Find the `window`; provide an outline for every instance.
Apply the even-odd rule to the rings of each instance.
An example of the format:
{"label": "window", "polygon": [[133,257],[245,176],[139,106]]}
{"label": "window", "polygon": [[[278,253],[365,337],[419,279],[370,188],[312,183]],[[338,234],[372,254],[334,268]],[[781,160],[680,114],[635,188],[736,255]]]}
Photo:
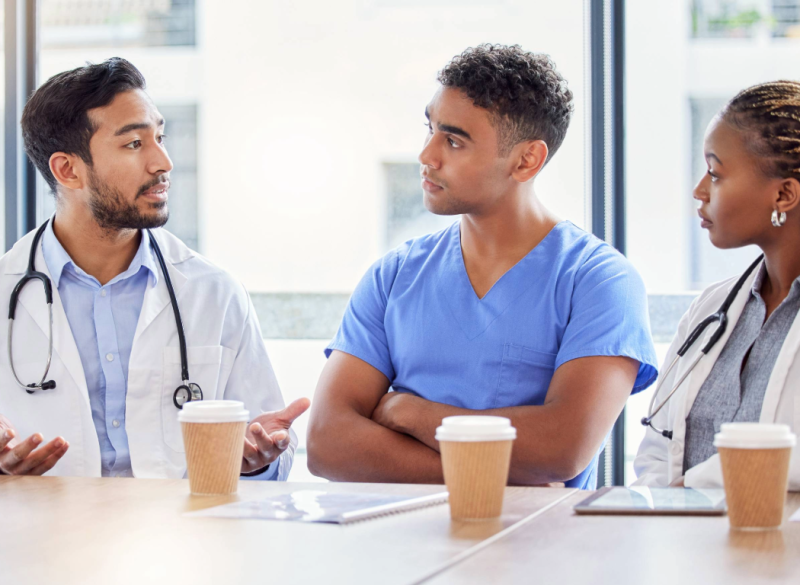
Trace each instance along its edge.
{"label": "window", "polygon": [[[302,395],[311,397],[324,360],[321,352],[335,332],[346,299],[369,266],[396,243],[445,226],[456,218],[438,218],[422,210],[417,158],[425,136],[424,109],[436,89],[436,73],[455,55],[480,42],[520,43],[525,49],[550,53],[575,94],[576,112],[564,144],[537,184],[539,195],[560,216],[584,226],[584,88],[583,2],[534,3],[488,0],[440,0],[430,1],[368,0],[361,2],[247,3],[246,18],[228,3],[204,2],[203,20],[214,25],[202,28],[204,89],[200,109],[201,238],[207,256],[243,280],[257,304],[264,330],[281,337],[269,339],[268,348],[287,401]],[[290,320],[290,328],[277,332],[272,321],[277,309],[320,316],[328,306],[334,318]],[[291,478],[305,477],[301,450]],[[297,430],[303,446],[307,416],[299,418]],[[316,324],[323,321],[333,326],[322,331]]]}
{"label": "window", "polygon": [[124,2],[109,0],[40,0],[40,32],[43,49],[59,48],[120,47],[191,46],[196,45],[196,17],[194,0],[131,0]]}
{"label": "window", "polygon": [[[196,30],[196,10],[194,0],[142,0],[126,2],[107,0],[40,0],[40,15],[41,49],[39,55],[39,84],[56,73],[115,56],[126,58],[141,70],[148,83],[148,92],[165,118],[168,137],[167,147],[174,166],[170,196],[170,219],[166,227],[193,248],[202,251],[203,244],[200,232],[200,200],[202,191],[198,177],[198,105],[202,96],[199,66],[202,58],[195,42]],[[53,214],[55,203],[43,180],[38,177],[38,222]]]}

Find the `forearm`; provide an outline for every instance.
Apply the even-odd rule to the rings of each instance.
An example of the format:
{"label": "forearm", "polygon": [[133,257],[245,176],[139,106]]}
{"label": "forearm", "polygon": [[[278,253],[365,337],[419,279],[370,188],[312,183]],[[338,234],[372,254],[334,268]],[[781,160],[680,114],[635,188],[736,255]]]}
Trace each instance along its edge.
{"label": "forearm", "polygon": [[312,473],[335,481],[409,483],[443,483],[442,469],[439,454],[417,440],[384,427],[352,410],[342,408],[334,412],[327,413],[324,421],[312,421],[308,435],[308,466]]}
{"label": "forearm", "polygon": [[438,443],[435,439],[435,432],[444,417],[464,415],[489,415],[506,417],[517,430],[517,438],[513,446],[509,483],[523,485],[536,485],[570,480],[588,466],[600,445],[585,445],[585,441],[575,440],[565,429],[570,426],[570,420],[556,407],[550,405],[509,407],[485,410],[471,410],[415,398],[403,412],[397,430],[415,438],[430,448],[438,451]]}

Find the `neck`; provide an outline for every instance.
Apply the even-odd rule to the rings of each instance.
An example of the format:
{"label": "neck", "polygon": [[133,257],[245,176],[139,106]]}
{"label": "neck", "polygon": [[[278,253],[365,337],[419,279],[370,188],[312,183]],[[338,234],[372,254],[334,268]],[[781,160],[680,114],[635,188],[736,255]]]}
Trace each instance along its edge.
{"label": "neck", "polygon": [[84,271],[95,278],[104,285],[129,267],[139,247],[141,235],[139,229],[109,230],[99,227],[88,208],[77,210],[72,206],[63,204],[57,206],[56,215],[52,223],[55,235],[74,263]]}
{"label": "neck", "polygon": [[473,213],[464,215],[461,222],[461,232],[462,250],[465,256],[498,257],[523,257],[540,242],[560,220],[543,206],[531,187],[510,195],[503,200],[503,204],[485,213]]}
{"label": "neck", "polygon": [[761,292],[765,300],[769,298],[779,304],[789,294],[792,284],[800,275],[800,255],[796,254],[800,246],[800,229],[793,229],[794,226],[787,225],[778,229],[782,230],[773,241],[760,246],[764,253],[767,276],[764,281]]}

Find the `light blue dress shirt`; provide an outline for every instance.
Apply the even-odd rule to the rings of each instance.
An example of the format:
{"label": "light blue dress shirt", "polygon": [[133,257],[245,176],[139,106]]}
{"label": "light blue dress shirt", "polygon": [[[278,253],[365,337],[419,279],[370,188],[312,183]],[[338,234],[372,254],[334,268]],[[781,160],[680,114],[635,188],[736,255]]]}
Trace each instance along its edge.
{"label": "light blue dress shirt", "polygon": [[[395,391],[409,392],[428,400],[476,410],[543,404],[554,372],[567,361],[590,356],[625,356],[640,362],[633,392],[639,392],[655,381],[657,360],[650,334],[646,294],[643,282],[631,264],[616,250],[566,220],[556,225],[535,248],[499,279],[483,298],[478,298],[470,282],[463,260],[459,221],[444,231],[404,243],[374,264],[354,291],[340,328],[325,354],[338,350],[358,357],[386,375]],[[565,484],[569,487],[595,489],[597,456],[585,470]]]}
{"label": "light blue dress shirt", "polygon": [[[126,426],[126,402],[128,371],[133,342],[147,287],[157,286],[160,275],[150,241],[144,234],[137,252],[128,268],[102,287],[99,282],[76,265],[56,237],[50,220],[43,236],[42,245],[44,259],[62,302],[84,370],[93,418],[101,450],[101,474],[105,477],[133,477]],[[278,478],[279,464],[271,464],[262,473],[240,479],[247,480],[269,480]]]}
{"label": "light blue dress shirt", "polygon": [[43,256],[62,302],[81,360],[86,380],[93,418],[101,449],[102,476],[131,477],[132,473],[126,425],[126,401],[128,368],[133,341],[147,286],[156,286],[159,275],[148,237],[143,237],[129,268],[104,285],[77,266],[55,236],[51,220],[43,236]]}

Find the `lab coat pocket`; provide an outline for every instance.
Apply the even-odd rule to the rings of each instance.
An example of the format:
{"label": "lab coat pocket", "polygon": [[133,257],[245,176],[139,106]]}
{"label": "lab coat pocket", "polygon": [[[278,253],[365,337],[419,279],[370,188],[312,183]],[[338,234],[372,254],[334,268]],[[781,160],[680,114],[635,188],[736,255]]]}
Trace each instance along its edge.
{"label": "lab coat pocket", "polygon": [[503,356],[494,408],[523,405],[543,404],[554,371],[556,354],[542,351],[511,343],[504,344]]}
{"label": "lab coat pocket", "polygon": [[[199,385],[203,393],[203,400],[214,400],[221,395],[233,364],[234,352],[221,346],[187,347],[190,381]],[[181,384],[181,364],[179,347],[168,347],[164,349],[161,401],[162,423],[165,444],[175,451],[184,452],[181,429],[178,420],[178,410],[173,401],[174,392]]]}

